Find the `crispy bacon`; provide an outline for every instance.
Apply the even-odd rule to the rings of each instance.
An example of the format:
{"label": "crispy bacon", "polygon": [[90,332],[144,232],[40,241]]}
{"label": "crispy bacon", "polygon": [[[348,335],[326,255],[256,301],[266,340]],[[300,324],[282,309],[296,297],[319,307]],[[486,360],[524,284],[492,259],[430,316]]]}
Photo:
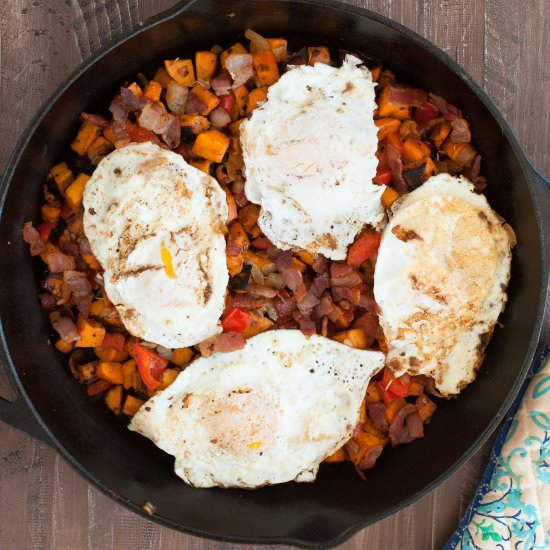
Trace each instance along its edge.
{"label": "crispy bacon", "polygon": [[[294,292],[298,290],[303,283],[303,278],[301,272],[297,269],[290,267],[289,268],[281,269],[281,273],[285,284],[290,290]],[[276,264],[277,266],[277,259]]]}
{"label": "crispy bacon", "polygon": [[62,314],[58,311],[54,311],[50,313],[49,318],[53,328],[59,335],[61,339],[67,342],[74,342],[80,339],[75,323],[68,317],[60,315]]}
{"label": "crispy bacon", "polygon": [[104,117],[100,115],[96,114],[91,114],[83,112],[81,114],[81,118],[86,121],[94,125],[104,129],[111,123]]}
{"label": "crispy bacon", "polygon": [[320,303],[320,299],[310,290],[305,295],[302,300],[298,301],[297,306],[299,310],[302,314],[306,314],[308,315],[312,313],[314,307]]}
{"label": "crispy bacon", "polygon": [[252,55],[248,54],[232,54],[227,57],[225,65],[233,80],[233,88],[235,88],[245,84],[248,80],[254,76],[253,59]]}
{"label": "crispy bacon", "polygon": [[47,292],[43,292],[45,293],[40,293],[39,297],[42,309],[50,309],[56,306],[56,297],[51,294]]}
{"label": "crispy bacon", "polygon": [[378,459],[382,453],[383,449],[383,445],[379,444],[368,448],[358,465],[359,470],[369,469],[373,467]]}
{"label": "crispy bacon", "polygon": [[310,290],[319,298],[323,293],[323,292],[329,288],[329,278],[328,273],[324,273],[314,278]]}
{"label": "crispy bacon", "polygon": [[427,101],[428,97],[428,93],[422,90],[403,84],[393,84],[387,87],[387,98],[390,103],[404,107],[419,107]]}
{"label": "crispy bacon", "polygon": [[361,296],[360,287],[356,285],[357,286],[352,287],[346,286],[333,286],[331,290],[332,297],[335,303],[346,300],[355,306],[359,305]]}
{"label": "crispy bacon", "polygon": [[244,337],[241,332],[225,332],[216,336],[215,339],[215,350],[221,352],[229,352],[234,351],[240,349],[244,347],[246,342]]}
{"label": "crispy bacon", "polygon": [[46,259],[48,266],[49,271],[52,273],[59,273],[68,270],[75,270],[75,258],[71,256],[64,254],[60,252],[53,252],[48,254]]}
{"label": "crispy bacon", "polygon": [[[400,444],[408,443],[418,438],[423,436],[423,424],[418,414],[418,410],[416,406],[412,404],[407,404],[398,411],[390,425],[389,432],[390,440],[393,446]],[[407,418],[412,415],[419,418],[408,419]],[[420,420],[420,427],[419,429],[418,422]]]}
{"label": "crispy bacon", "polygon": [[251,283],[248,287],[248,292],[251,294],[266,298],[274,298],[278,293],[276,289],[267,286]]}
{"label": "crispy bacon", "polygon": [[23,240],[30,245],[30,253],[33,257],[39,255],[46,250],[46,246],[44,242],[40,239],[40,233],[37,229],[33,227],[32,222],[26,222],[23,227],[22,236]]}
{"label": "crispy bacon", "polygon": [[275,256],[274,261],[275,259],[275,264],[278,270],[281,270],[292,267],[292,252],[288,250],[279,253]]}
{"label": "crispy bacon", "polygon": [[389,425],[386,418],[386,407],[385,403],[381,402],[377,402],[373,403],[368,403],[367,408],[368,415],[372,422],[375,428],[382,432],[387,432]]}
{"label": "crispy bacon", "polygon": [[215,94],[219,96],[228,94],[230,92],[232,85],[232,81],[228,71],[224,71],[211,79],[210,84]]}
{"label": "crispy bacon", "polygon": [[284,319],[288,318],[296,307],[296,303],[295,299],[288,294],[285,290],[281,290],[275,298],[273,302],[278,315],[279,319]]}
{"label": "crispy bacon", "polygon": [[432,93],[429,93],[429,100],[432,104],[436,106],[439,111],[444,115],[445,119],[450,120],[456,118],[462,118],[462,112],[458,108],[453,105],[449,103],[443,98]]}
{"label": "crispy bacon", "polygon": [[314,259],[312,265],[313,269],[316,273],[321,274],[327,271],[328,267],[328,261],[323,256],[319,255],[317,255]]}
{"label": "crispy bacon", "polygon": [[471,140],[471,134],[468,122],[462,118],[458,118],[451,121],[452,130],[449,136],[450,142],[461,143],[469,143]]}
{"label": "crispy bacon", "polygon": [[86,273],[81,272],[72,270],[68,270],[63,272],[63,278],[69,287],[71,291],[74,296],[79,297],[85,296],[91,292],[92,288],[90,283],[87,277]]}

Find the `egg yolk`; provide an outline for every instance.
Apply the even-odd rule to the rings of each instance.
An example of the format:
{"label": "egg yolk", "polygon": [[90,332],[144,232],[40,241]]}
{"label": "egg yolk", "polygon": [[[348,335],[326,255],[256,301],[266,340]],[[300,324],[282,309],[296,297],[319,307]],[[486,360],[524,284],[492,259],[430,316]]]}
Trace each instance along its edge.
{"label": "egg yolk", "polygon": [[176,274],[173,267],[172,260],[172,256],[169,250],[165,247],[163,242],[161,246],[161,259],[164,265],[165,272],[169,278],[176,278]]}

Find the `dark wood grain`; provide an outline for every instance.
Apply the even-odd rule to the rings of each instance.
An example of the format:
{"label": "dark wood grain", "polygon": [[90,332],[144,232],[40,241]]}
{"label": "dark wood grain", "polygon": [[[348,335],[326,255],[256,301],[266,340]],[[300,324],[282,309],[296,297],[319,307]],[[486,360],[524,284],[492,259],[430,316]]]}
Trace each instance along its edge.
{"label": "dark wood grain", "polygon": [[[550,95],[546,88],[550,78],[550,1],[539,0],[350,0],[351,4],[367,7],[412,28],[435,43],[455,59],[485,88],[501,109],[538,169],[550,176]],[[0,548],[13,549],[113,550],[172,549],[181,548],[201,550],[238,548],[236,545],[202,540],[162,528],[130,513],[87,484],[50,448],[0,422]],[[4,167],[15,141],[24,127],[60,82],[89,55],[107,42],[121,35],[149,17],[177,3],[173,0],[11,0],[0,3],[0,171]],[[453,531],[472,496],[491,448],[489,443],[461,469],[433,493],[398,514],[366,529],[340,548],[347,549],[439,549]],[[3,395],[7,391],[4,380]]]}

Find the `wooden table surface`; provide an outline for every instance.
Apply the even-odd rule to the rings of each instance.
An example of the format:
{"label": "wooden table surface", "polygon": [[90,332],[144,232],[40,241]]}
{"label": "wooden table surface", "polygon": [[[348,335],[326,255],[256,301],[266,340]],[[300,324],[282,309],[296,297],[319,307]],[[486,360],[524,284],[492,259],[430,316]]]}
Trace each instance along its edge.
{"label": "wooden table surface", "polygon": [[[544,174],[550,176],[550,94],[548,90],[550,79],[550,2],[546,0],[350,0],[352,4],[367,7],[412,28],[439,46],[460,63],[493,98],[515,131],[535,165]],[[100,493],[80,477],[49,447],[0,422],[0,549],[127,550],[188,548],[206,550],[245,547],[200,539],[162,528],[131,513]],[[4,168],[14,143],[30,118],[68,74],[98,48],[135,27],[149,17],[176,4],[174,0],[9,0],[0,4],[0,172]],[[472,496],[491,448],[489,443],[460,470],[434,492],[401,512],[364,530],[340,548],[345,549],[440,549],[454,529]],[[10,393],[4,379],[1,393]]]}

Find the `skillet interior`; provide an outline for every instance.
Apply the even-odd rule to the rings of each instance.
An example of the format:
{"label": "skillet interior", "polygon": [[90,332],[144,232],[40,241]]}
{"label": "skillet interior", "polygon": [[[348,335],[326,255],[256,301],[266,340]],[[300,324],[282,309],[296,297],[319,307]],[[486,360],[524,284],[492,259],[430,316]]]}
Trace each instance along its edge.
{"label": "skillet interior", "polygon": [[[182,15],[143,32],[109,52],[72,83],[48,109],[16,163],[0,221],[0,299],[5,342],[23,386],[33,404],[68,458],[91,480],[136,510],[147,500],[157,507],[156,517],[165,524],[194,533],[228,539],[264,542],[290,542],[310,546],[333,544],[360,527],[377,520],[416,498],[444,474],[454,469],[489,427],[493,428],[520,373],[526,371],[532,352],[541,282],[541,248],[532,200],[515,141],[458,73],[443,60],[396,26],[373,14],[311,3],[263,2],[226,2],[224,11],[216,1],[201,0],[192,4]],[[514,226],[520,245],[515,252],[508,306],[502,319],[507,328],[496,331],[477,381],[455,401],[442,403],[423,440],[386,451],[364,484],[349,465],[324,465],[315,484],[285,484],[251,492],[235,490],[195,490],[184,485],[172,472],[173,460],[143,438],[126,430],[101,403],[85,399],[83,389],[71,379],[63,358],[48,343],[50,328],[35,296],[41,274],[40,262],[31,259],[19,235],[24,221],[38,218],[42,181],[50,166],[61,157],[78,126],[78,113],[105,109],[117,86],[140,70],[149,76],[162,58],[193,52],[199,46],[234,43],[248,26],[264,34],[290,36],[297,45],[323,44],[355,50],[379,58],[405,82],[434,91],[462,108],[469,116],[476,145],[483,155],[483,172],[489,179],[488,195],[492,206]]]}

